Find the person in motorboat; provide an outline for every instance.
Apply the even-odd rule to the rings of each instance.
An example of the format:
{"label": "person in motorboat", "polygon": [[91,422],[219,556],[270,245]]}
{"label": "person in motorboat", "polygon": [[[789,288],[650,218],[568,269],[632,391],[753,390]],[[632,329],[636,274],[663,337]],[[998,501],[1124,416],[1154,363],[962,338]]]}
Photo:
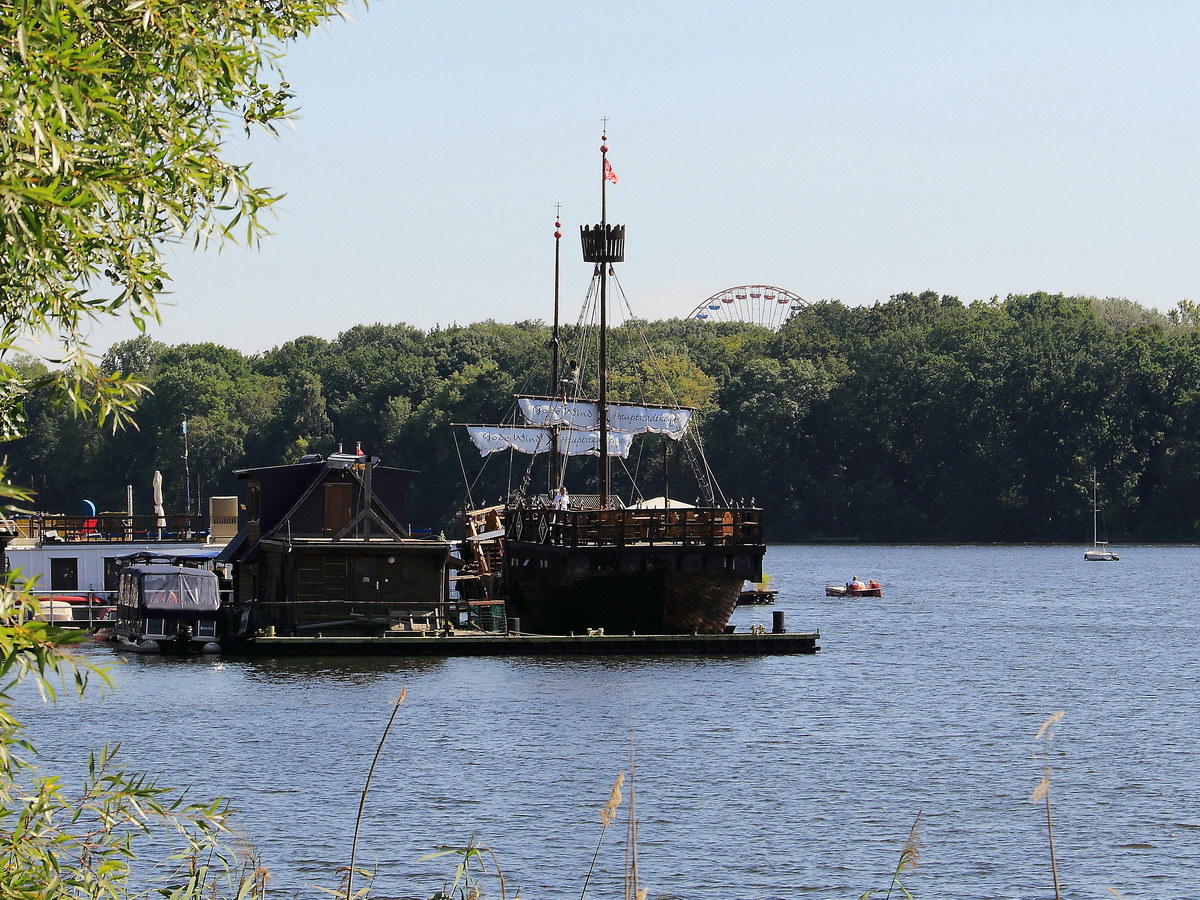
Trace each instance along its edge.
{"label": "person in motorboat", "polygon": [[864,589],[865,585],[858,578],[855,574],[847,585],[847,590],[860,591]]}
{"label": "person in motorboat", "polygon": [[881,583],[875,579],[871,579],[868,583],[868,588],[873,590],[881,588]]}

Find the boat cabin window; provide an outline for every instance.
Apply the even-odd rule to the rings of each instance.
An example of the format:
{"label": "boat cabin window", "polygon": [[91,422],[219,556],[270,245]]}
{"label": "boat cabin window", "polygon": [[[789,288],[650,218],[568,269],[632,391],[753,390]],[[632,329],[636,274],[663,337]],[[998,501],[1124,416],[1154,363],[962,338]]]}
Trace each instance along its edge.
{"label": "boat cabin window", "polygon": [[50,589],[55,591],[64,590],[74,591],[78,589],[78,559],[74,557],[56,557],[50,559]]}
{"label": "boat cabin window", "polygon": [[198,620],[195,625],[195,635],[199,637],[216,637],[216,624],[215,620]]}
{"label": "boat cabin window", "polygon": [[165,634],[166,623],[164,618],[148,618],[144,620],[145,626],[143,630],[145,635],[158,635]]}

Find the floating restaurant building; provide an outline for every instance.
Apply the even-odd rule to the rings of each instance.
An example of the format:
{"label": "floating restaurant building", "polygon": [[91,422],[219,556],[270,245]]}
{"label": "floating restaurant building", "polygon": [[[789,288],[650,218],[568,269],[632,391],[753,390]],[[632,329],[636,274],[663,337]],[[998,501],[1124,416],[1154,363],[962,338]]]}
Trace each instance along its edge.
{"label": "floating restaurant building", "polygon": [[443,538],[414,537],[404,523],[408,488],[415,471],[381,466],[377,458],[357,452],[307,457],[297,464],[239,470],[241,504],[244,508],[244,525],[219,558],[234,565],[233,601],[226,614],[226,633],[234,642],[259,636],[366,636],[443,630],[451,625],[448,596],[451,543]]}

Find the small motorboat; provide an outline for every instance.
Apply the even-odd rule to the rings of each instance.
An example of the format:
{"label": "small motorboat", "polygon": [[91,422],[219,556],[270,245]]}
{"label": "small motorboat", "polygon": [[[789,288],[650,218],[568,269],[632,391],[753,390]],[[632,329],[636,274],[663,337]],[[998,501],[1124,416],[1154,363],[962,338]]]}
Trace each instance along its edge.
{"label": "small motorboat", "polygon": [[868,585],[861,588],[853,588],[847,585],[827,585],[825,589],[826,596],[839,597],[882,597],[882,587],[876,583],[874,586]]}

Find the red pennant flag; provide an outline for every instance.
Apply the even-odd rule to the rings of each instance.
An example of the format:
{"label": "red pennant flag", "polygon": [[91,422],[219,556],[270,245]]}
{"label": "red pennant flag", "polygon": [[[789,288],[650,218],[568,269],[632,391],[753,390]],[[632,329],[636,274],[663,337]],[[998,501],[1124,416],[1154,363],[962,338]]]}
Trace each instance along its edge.
{"label": "red pennant flag", "polygon": [[605,159],[603,164],[604,168],[604,178],[614,184],[618,182],[618,178],[607,159]]}

